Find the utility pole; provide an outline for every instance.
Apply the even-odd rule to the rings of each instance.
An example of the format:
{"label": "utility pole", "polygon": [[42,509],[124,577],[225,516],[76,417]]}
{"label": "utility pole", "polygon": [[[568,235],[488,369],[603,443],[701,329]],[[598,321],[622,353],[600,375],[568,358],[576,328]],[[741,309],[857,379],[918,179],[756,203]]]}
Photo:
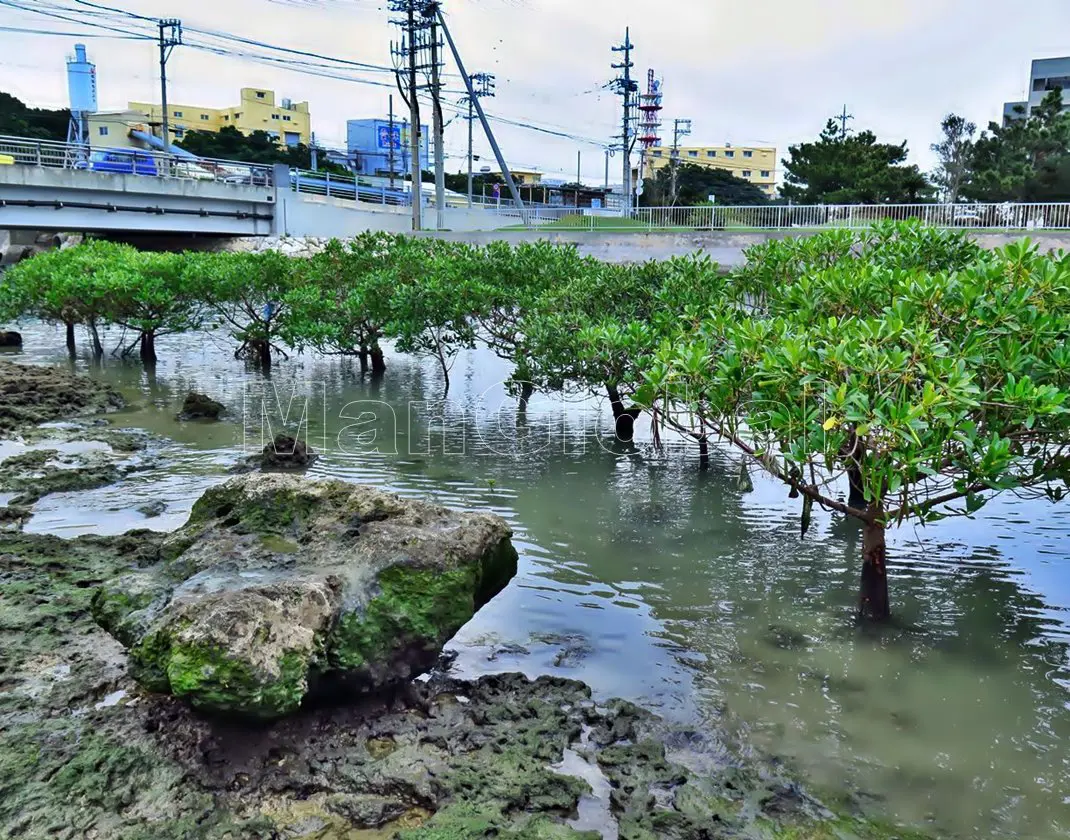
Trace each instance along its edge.
{"label": "utility pole", "polygon": [[421,128],[417,79],[417,32],[421,24],[417,20],[417,6],[423,8],[423,0],[390,0],[389,7],[391,11],[404,13],[404,17],[393,22],[404,30],[399,45],[390,45],[395,62],[395,74],[399,90],[410,111],[410,130],[412,227],[414,232],[422,229],[421,158],[420,154]]}
{"label": "utility pole", "polygon": [[318,165],[317,148],[315,134],[313,131],[310,138],[311,146],[310,151],[311,165],[311,169],[314,173],[318,171]]}
{"label": "utility pole", "polygon": [[630,28],[626,28],[626,37],[623,45],[611,47],[613,52],[621,52],[625,55],[622,63],[612,65],[613,69],[623,70],[622,75],[610,83],[616,88],[616,92],[623,97],[623,114],[621,139],[623,156],[623,209],[625,217],[629,217],[632,209],[632,185],[630,155],[634,140],[632,109],[639,89],[638,83],[631,78],[631,68],[635,65],[631,60],[631,53],[635,46],[630,40]]}
{"label": "utility pole", "polygon": [[495,75],[481,72],[472,74],[471,79],[474,90],[474,97],[467,95],[460,100],[468,105],[468,206],[471,209],[473,202],[473,155],[474,123],[475,118],[474,109],[474,98],[495,96]]}
{"label": "utility pole", "polygon": [[582,154],[582,150],[577,150],[577,175],[576,206],[578,210],[580,203],[580,187],[582,183],[581,166]]}
{"label": "utility pole", "polygon": [[491,128],[481,104],[475,94],[472,79],[466,71],[458,49],[446,24],[440,7],[437,12],[438,19],[459,71],[465,83],[468,94],[474,101],[475,108],[502,173],[510,191],[513,200],[521,216],[522,221],[526,227],[528,223],[527,212],[514,180]]}
{"label": "utility pole", "polygon": [[854,116],[848,113],[846,104],[845,104],[841,113],[835,119],[839,121],[841,124],[840,138],[841,142],[846,140],[848,132],[847,124],[849,120],[853,120]]}
{"label": "utility pole", "polygon": [[444,134],[444,124],[441,103],[441,79],[440,38],[438,30],[438,15],[440,3],[432,1],[425,3],[421,13],[427,23],[428,29],[430,60],[430,88],[432,100],[434,148],[435,161],[436,231],[445,229]]}
{"label": "utility pole", "polygon": [[609,188],[609,159],[612,151],[607,147],[605,150],[605,174],[604,189],[606,194],[608,194]]}
{"label": "utility pole", "polygon": [[679,137],[690,135],[692,123],[691,119],[675,119],[674,123],[673,144],[671,152],[671,188],[670,195],[671,201],[670,206],[676,206],[678,192]]}
{"label": "utility pole", "polygon": [[167,94],[167,81],[166,68],[167,62],[174,47],[182,44],[182,25],[180,20],[174,19],[163,19],[158,21],[162,103],[162,137],[165,152],[169,152],[171,148]]}
{"label": "utility pole", "polygon": [[389,150],[388,154],[389,168],[389,179],[390,189],[393,190],[395,186],[394,176],[395,174],[395,155],[394,132],[395,125],[394,120],[393,95],[389,94]]}

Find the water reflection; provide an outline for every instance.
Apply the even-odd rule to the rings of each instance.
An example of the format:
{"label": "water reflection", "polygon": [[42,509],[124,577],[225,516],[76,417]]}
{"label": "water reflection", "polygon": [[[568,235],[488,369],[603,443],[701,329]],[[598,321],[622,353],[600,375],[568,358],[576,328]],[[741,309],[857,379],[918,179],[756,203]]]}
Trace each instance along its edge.
{"label": "water reflection", "polygon": [[[818,784],[851,791],[868,808],[966,836],[1061,838],[1070,832],[1067,810],[1070,666],[1068,662],[1070,587],[1061,565],[1070,528],[1070,508],[1001,498],[973,520],[951,520],[923,530],[901,529],[891,537],[896,628],[863,633],[853,624],[860,536],[854,523],[816,512],[810,534],[800,538],[799,510],[782,489],[717,450],[710,471],[699,473],[695,451],[654,452],[642,428],[633,447],[612,445],[606,411],[587,400],[537,398],[520,418],[500,384],[509,371],[489,353],[465,353],[455,366],[449,403],[438,403],[442,381],[433,369],[390,356],[387,377],[371,381],[345,362],[301,357],[277,366],[268,379],[233,359],[224,341],[211,336],[161,339],[156,373],[109,361],[96,373],[122,388],[132,403],[115,423],[148,429],[170,440],[151,452],[160,467],[132,474],[114,487],[42,500],[29,528],[65,534],[120,532],[132,527],[177,528],[200,493],[262,439],[258,415],[240,413],[264,400],[278,407],[294,392],[308,397],[307,434],[328,444],[313,473],[369,483],[453,505],[493,509],[513,523],[522,557],[521,574],[455,640],[461,668],[471,673],[499,670],[554,671],[585,680],[603,695],[624,695],[678,720],[739,723],[757,747],[777,755]],[[177,423],[173,417],[188,389],[203,390],[235,411],[231,423]],[[63,362],[62,336],[43,327],[26,330],[26,359]],[[167,502],[165,515],[147,522],[135,508],[155,499]]]}

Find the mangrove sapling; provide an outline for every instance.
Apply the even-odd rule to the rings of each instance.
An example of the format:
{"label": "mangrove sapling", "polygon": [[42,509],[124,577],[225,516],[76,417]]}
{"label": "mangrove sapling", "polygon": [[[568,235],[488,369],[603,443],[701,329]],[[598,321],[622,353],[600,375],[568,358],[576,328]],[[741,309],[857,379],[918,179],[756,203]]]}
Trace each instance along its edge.
{"label": "mangrove sapling", "polygon": [[551,382],[564,381],[579,383],[593,391],[603,388],[610,402],[617,438],[626,442],[633,439],[635,422],[643,410],[628,400],[642,379],[642,361],[652,353],[663,337],[694,326],[710,303],[722,300],[721,290],[725,281],[716,264],[704,257],[695,256],[636,266],[601,267],[593,276],[551,292],[540,303],[540,316],[531,320],[540,373]]}
{"label": "mangrove sapling", "polygon": [[450,385],[449,372],[458,353],[475,345],[473,315],[480,307],[479,285],[467,274],[462,247],[435,240],[409,239],[396,246],[390,275],[395,290],[389,301],[390,318],[385,330],[394,339],[398,350],[420,356],[430,356],[437,361],[444,378],[444,395],[448,393]]}
{"label": "mangrove sapling", "polygon": [[137,252],[128,246],[92,240],[72,248],[48,251],[22,261],[5,272],[3,280],[3,300],[10,317],[35,317],[50,323],[62,323],[65,327],[67,351],[73,359],[77,352],[75,328],[78,324],[86,324],[92,340],[92,351],[95,358],[104,355],[97,328],[107,321],[106,283],[101,279],[119,270],[123,263],[137,256]]}
{"label": "mangrove sapling", "polygon": [[524,315],[535,308],[540,297],[556,286],[573,281],[594,271],[596,264],[592,259],[580,257],[574,245],[560,245],[541,241],[518,244],[515,248],[504,242],[495,242],[471,252],[469,276],[481,282],[480,296],[483,302],[475,315],[475,326],[478,338],[500,358],[513,363],[514,371],[507,385],[507,391],[519,396],[520,410],[525,410],[534,391],[530,344],[522,326]]}
{"label": "mangrove sapling", "polygon": [[362,372],[368,371],[370,361],[373,374],[380,374],[386,369],[380,342],[389,313],[388,305],[394,286],[388,268],[394,237],[388,234],[366,233],[347,245],[332,239],[323,252],[303,262],[299,269],[299,278],[287,298],[291,315],[284,325],[284,341],[300,349],[308,347],[327,355],[355,356],[359,358]]}
{"label": "mangrove sapling", "polygon": [[[972,515],[994,495],[1006,491],[1058,501],[1065,496],[1070,475],[1070,308],[1070,257],[1043,258],[1026,245],[1008,247],[955,272],[900,278],[888,307],[878,316],[862,313],[802,322],[790,316],[740,319],[728,310],[710,314],[697,334],[667,339],[648,360],[636,401],[656,411],[663,425],[727,442],[811,504],[858,519],[863,529],[859,616],[871,620],[889,619],[886,528],[905,522],[929,523],[949,515]],[[836,490],[840,480],[853,463],[862,493],[844,502]]]}
{"label": "mangrove sapling", "polygon": [[888,304],[887,285],[889,276],[959,270],[981,258],[985,252],[965,232],[944,230],[923,225],[915,220],[901,223],[887,221],[863,230],[830,230],[810,237],[775,240],[747,249],[745,263],[731,273],[726,292],[742,307],[764,314],[833,315],[841,311],[862,311],[861,300],[869,301],[868,312],[878,313]]}
{"label": "mangrove sapling", "polygon": [[286,322],[290,315],[290,293],[294,290],[298,267],[297,261],[275,252],[268,251],[257,253],[224,253],[200,255],[189,261],[186,267],[187,275],[200,297],[222,322],[230,327],[232,336],[239,344],[234,358],[247,358],[265,369],[271,368],[273,351],[287,356],[277,342],[286,330]]}
{"label": "mangrove sapling", "polygon": [[203,305],[198,298],[198,288],[187,268],[187,255],[168,253],[136,253],[121,262],[103,278],[108,320],[135,333],[135,340],[121,352],[125,356],[137,345],[142,363],[149,365],[157,363],[156,339],[162,336],[199,329],[202,323]]}

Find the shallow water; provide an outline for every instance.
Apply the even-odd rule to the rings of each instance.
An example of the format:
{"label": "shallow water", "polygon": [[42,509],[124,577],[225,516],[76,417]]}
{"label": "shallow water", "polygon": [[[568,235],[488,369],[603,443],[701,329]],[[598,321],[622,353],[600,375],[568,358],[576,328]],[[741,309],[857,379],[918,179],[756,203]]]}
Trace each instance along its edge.
{"label": "shallow water", "polygon": [[[819,787],[854,790],[867,810],[967,837],[1070,837],[1070,626],[1070,581],[1062,554],[1070,543],[1070,507],[1000,498],[974,517],[890,535],[896,629],[862,633],[853,624],[860,540],[857,526],[816,510],[810,534],[800,539],[798,505],[753,470],[744,476],[732,453],[715,452],[710,473],[697,472],[697,454],[679,446],[659,455],[640,437],[635,448],[613,445],[605,405],[578,398],[538,400],[522,418],[500,385],[509,368],[485,351],[464,354],[456,361],[448,402],[439,405],[443,383],[434,369],[404,357],[388,355],[389,373],[379,384],[367,381],[349,363],[301,356],[278,364],[269,379],[235,361],[223,337],[211,335],[159,340],[160,364],[151,378],[138,365],[110,361],[93,373],[122,389],[131,406],[112,418],[115,426],[144,428],[167,439],[149,449],[156,464],[101,490],[45,497],[26,530],[71,535],[181,526],[196,498],[240,458],[260,448],[265,418],[274,432],[294,429],[306,405],[309,442],[324,453],[311,472],[385,487],[455,506],[493,509],[513,524],[522,565],[517,578],[457,636],[458,666],[468,673],[509,670],[566,675],[585,680],[602,696],[624,696],[690,725],[727,724],[744,732],[756,748],[776,755]],[[191,387],[224,402],[233,412],[225,424],[179,423],[173,417]],[[28,327],[22,361],[65,363],[62,334],[47,327]],[[162,516],[147,520],[136,508],[158,500],[168,505]]]}

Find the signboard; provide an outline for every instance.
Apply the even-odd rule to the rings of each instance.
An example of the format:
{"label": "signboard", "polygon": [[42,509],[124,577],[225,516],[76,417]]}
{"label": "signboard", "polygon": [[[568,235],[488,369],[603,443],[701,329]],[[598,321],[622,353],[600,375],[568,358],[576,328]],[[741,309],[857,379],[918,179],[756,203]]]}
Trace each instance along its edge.
{"label": "signboard", "polygon": [[377,146],[381,149],[402,149],[402,133],[400,125],[394,125],[392,133],[390,124],[386,124],[377,126]]}
{"label": "signboard", "polygon": [[602,209],[602,200],[598,198],[592,198],[591,203],[591,209]]}
{"label": "signboard", "polygon": [[501,194],[501,184],[495,183],[492,188],[492,194],[496,199],[500,198]]}

